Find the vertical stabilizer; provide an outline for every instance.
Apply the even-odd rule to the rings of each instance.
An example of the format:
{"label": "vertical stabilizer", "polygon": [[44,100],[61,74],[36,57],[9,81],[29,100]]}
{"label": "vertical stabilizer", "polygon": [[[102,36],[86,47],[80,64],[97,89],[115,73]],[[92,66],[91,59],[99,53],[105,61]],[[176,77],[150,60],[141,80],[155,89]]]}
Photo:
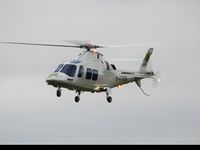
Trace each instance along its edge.
{"label": "vertical stabilizer", "polygon": [[153,53],[153,48],[150,48],[147,53],[144,59],[143,58],[143,62],[140,68],[140,71],[143,72],[147,72],[147,67],[149,63],[150,58]]}

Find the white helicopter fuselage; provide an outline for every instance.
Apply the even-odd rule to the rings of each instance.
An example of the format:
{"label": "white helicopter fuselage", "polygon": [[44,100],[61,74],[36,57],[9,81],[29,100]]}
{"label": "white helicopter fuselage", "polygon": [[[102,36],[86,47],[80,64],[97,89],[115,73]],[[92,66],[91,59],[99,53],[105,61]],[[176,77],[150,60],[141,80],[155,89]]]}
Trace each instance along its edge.
{"label": "white helicopter fuselage", "polygon": [[112,65],[107,62],[108,61],[103,60],[103,55],[97,52],[89,51],[85,51],[75,60],[71,62],[65,62],[59,65],[58,69],[46,79],[48,84],[58,88],[66,88],[70,90],[80,91],[85,92],[85,91],[92,92],[104,92],[111,88],[118,87],[122,85],[126,84],[135,80],[135,74],[133,73],[116,70],[116,68],[112,63]]}

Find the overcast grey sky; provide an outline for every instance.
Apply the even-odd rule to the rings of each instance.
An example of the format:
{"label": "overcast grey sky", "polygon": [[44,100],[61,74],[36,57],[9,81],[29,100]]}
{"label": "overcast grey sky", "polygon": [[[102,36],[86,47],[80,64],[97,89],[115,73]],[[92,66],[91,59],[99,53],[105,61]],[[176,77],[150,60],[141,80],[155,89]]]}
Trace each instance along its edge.
{"label": "overcast grey sky", "polygon": [[[120,89],[113,89],[113,104],[108,104],[105,98],[105,94],[95,94],[85,93],[81,95],[81,101],[78,105],[74,103],[75,92],[64,90],[63,95],[59,100],[55,95],[56,89],[46,85],[45,80],[60,62],[73,59],[81,52],[73,49],[7,45],[0,45],[0,144],[23,143],[92,144],[194,144],[200,144],[200,92],[199,67],[200,61],[199,56],[200,42],[200,0],[194,0],[81,0],[0,0],[0,41],[63,43],[67,40],[91,40],[98,44],[120,44],[164,42],[168,44],[143,46],[131,48],[111,49],[101,50],[106,59],[115,58],[143,58],[149,47],[155,47],[153,64],[156,69],[162,71],[162,81],[158,87],[152,91],[151,97],[144,96],[135,84],[130,84]],[[136,70],[139,62],[115,62],[117,67]],[[175,41],[182,41],[180,44]]]}

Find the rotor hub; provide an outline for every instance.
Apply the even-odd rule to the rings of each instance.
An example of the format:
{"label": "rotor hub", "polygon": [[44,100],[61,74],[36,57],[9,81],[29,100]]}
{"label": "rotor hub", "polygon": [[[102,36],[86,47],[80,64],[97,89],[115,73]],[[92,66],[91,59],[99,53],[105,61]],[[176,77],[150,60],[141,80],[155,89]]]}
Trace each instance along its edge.
{"label": "rotor hub", "polygon": [[86,45],[81,45],[80,48],[82,49],[86,49],[87,51],[91,51],[93,49],[104,48],[101,46],[89,44],[84,44]]}

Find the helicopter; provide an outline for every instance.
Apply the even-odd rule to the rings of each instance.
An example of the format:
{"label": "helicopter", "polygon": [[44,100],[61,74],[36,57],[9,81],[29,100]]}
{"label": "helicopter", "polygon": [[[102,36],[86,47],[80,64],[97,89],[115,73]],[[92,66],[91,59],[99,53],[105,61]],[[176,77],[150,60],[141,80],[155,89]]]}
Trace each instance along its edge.
{"label": "helicopter", "polygon": [[[0,42],[6,44],[26,45],[39,46],[57,47],[70,48],[76,48],[83,49],[83,51],[77,58],[72,61],[68,61],[60,63],[54,72],[50,74],[46,80],[47,84],[56,88],[57,88],[56,93],[57,97],[61,97],[62,93],[62,88],[74,91],[78,94],[75,97],[75,101],[77,104],[80,100],[81,93],[86,92],[96,93],[105,92],[106,94],[106,99],[108,103],[112,103],[112,89],[126,84],[135,82],[136,84],[146,96],[151,96],[146,93],[142,88],[141,80],[150,78],[160,82],[160,80],[153,71],[148,69],[148,66],[150,58],[153,53],[154,49],[150,47],[144,58],[139,70],[137,71],[131,71],[118,70],[115,65],[110,63],[103,58],[103,54],[97,52],[97,49],[108,48],[107,46],[102,46],[85,43],[76,42],[72,41],[73,45],[67,45],[45,44],[28,43],[6,42]],[[116,47],[118,46],[113,46]]]}

